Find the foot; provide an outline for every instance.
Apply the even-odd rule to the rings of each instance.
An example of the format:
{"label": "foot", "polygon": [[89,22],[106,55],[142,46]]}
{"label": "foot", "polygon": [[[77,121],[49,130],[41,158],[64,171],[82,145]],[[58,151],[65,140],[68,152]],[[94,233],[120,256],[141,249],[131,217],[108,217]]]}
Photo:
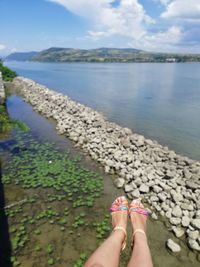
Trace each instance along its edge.
{"label": "foot", "polygon": [[112,224],[114,232],[118,231],[118,234],[122,240],[123,244],[122,249],[125,248],[126,234],[126,228],[127,224],[128,212],[129,206],[128,208],[128,203],[127,199],[123,196],[119,197],[112,203],[110,210],[112,217]]}
{"label": "foot", "polygon": [[146,238],[146,224],[148,213],[139,199],[138,200],[134,200],[131,202],[129,212],[131,220],[133,231],[133,238],[134,240],[137,236],[141,237],[142,236]]}

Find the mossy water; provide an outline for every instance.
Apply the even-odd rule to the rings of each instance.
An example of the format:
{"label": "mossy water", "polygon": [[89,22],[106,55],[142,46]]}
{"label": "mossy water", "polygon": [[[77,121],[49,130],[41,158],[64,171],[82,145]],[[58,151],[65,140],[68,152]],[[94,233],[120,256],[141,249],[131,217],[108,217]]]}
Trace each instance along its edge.
{"label": "mossy water", "polygon": [[[90,251],[89,246],[83,247],[83,241],[89,237],[94,239],[93,246],[96,246],[99,241],[106,236],[110,230],[107,213],[103,214],[103,225],[101,222],[95,206],[103,192],[103,179],[99,174],[82,166],[78,157],[74,158],[70,158],[67,152],[61,151],[51,144],[45,143],[42,144],[32,138],[31,134],[18,133],[15,137],[15,142],[9,145],[0,152],[1,158],[7,157],[6,162],[2,164],[3,168],[3,172],[2,181],[4,185],[6,194],[6,199],[16,203],[16,205],[6,208],[6,215],[8,216],[10,228],[9,230],[12,246],[13,254],[11,259],[14,266],[20,265],[25,266],[24,262],[28,261],[30,267],[34,264],[38,266],[54,265],[59,266],[74,266],[83,266],[79,265]],[[76,241],[76,249],[73,248],[74,241]],[[22,194],[16,194],[20,190]],[[65,247],[68,247],[67,254]]]}
{"label": "mossy water", "polygon": [[[82,266],[87,257],[110,232],[111,228],[110,217],[108,210],[115,197],[123,193],[113,186],[113,177],[107,175],[92,161],[87,156],[77,149],[64,137],[58,136],[54,130],[54,125],[34,112],[30,106],[17,97],[12,96],[7,99],[9,114],[16,119],[20,119],[30,127],[30,132],[13,131],[9,139],[0,144],[4,187],[4,192],[6,200],[5,206],[11,206],[6,210],[9,226],[9,237],[11,241],[12,251],[10,257],[13,265],[2,266],[20,266],[24,267],[35,266]],[[161,221],[154,221],[148,220],[148,236],[155,267],[160,266],[191,266],[195,267],[199,265],[195,254],[187,250],[181,242],[182,250],[179,255],[174,255],[168,252],[165,247],[165,241],[173,236]],[[122,253],[120,266],[126,266],[130,252],[130,242],[131,230],[129,226],[127,247],[126,251]]]}

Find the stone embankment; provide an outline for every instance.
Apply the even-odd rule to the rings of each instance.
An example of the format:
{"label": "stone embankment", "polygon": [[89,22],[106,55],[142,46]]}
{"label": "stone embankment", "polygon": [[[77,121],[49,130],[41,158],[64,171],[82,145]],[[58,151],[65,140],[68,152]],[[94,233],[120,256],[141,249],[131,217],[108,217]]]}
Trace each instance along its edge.
{"label": "stone embankment", "polygon": [[[186,241],[189,247],[193,250],[200,251],[200,162],[195,161],[179,155],[154,141],[144,138],[144,136],[133,133],[130,129],[120,127],[119,125],[107,121],[102,114],[76,102],[65,96],[49,89],[28,79],[19,77],[14,80],[15,85],[19,88],[25,100],[33,105],[34,109],[43,115],[48,118],[53,118],[57,123],[56,127],[59,133],[67,136],[86,152],[95,160],[104,166],[106,173],[117,174],[116,186],[124,189],[130,199],[142,197],[150,205],[152,218],[157,219],[158,214],[168,219],[171,225],[171,229],[176,237]],[[173,250],[173,242],[168,240],[167,246]],[[175,243],[175,252],[179,250]]]}
{"label": "stone embankment", "polygon": [[0,71],[0,104],[4,103],[5,99],[5,90],[2,77],[2,73]]}

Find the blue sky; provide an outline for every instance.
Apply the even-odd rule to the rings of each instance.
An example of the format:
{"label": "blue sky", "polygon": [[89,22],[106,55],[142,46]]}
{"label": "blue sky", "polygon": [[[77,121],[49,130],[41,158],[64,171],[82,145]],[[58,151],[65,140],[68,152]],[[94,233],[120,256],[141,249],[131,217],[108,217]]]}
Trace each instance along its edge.
{"label": "blue sky", "polygon": [[0,0],[0,55],[5,55],[15,51],[36,51],[45,49],[53,46],[58,47],[90,48],[105,47],[130,47],[142,49],[148,51],[173,52],[177,52],[200,53],[200,0]]}

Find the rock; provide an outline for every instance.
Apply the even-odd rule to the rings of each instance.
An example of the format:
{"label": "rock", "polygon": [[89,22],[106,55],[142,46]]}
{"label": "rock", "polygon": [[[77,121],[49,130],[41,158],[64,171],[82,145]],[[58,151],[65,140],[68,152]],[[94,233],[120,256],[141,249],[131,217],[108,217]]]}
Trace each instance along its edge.
{"label": "rock", "polygon": [[180,252],[181,250],[180,246],[171,239],[168,239],[166,243],[167,247],[173,252]]}
{"label": "rock", "polygon": [[172,230],[177,238],[179,238],[184,235],[185,232],[182,228],[174,226],[173,225]]}
{"label": "rock", "polygon": [[167,197],[165,193],[163,192],[158,194],[158,198],[163,202],[167,199]]}
{"label": "rock", "polygon": [[164,190],[162,188],[156,185],[154,186],[153,187],[153,191],[156,193],[162,192]]}
{"label": "rock", "polygon": [[194,219],[191,221],[191,225],[196,229],[200,230],[200,219]]}
{"label": "rock", "polygon": [[113,161],[108,159],[106,162],[106,165],[109,167],[113,167],[114,166],[114,162]]}
{"label": "rock", "polygon": [[149,187],[147,185],[143,184],[139,187],[139,191],[142,193],[148,193],[149,191]]}
{"label": "rock", "polygon": [[153,212],[151,215],[152,219],[157,220],[158,218],[158,216]]}
{"label": "rock", "polygon": [[172,199],[173,199],[175,203],[179,202],[183,200],[183,196],[179,193],[178,194],[175,190],[172,194],[171,192]]}
{"label": "rock", "polygon": [[192,239],[196,240],[200,235],[198,230],[193,231],[189,230],[188,233],[187,232],[189,238]]}
{"label": "rock", "polygon": [[181,208],[177,205],[172,209],[172,214],[174,217],[178,217],[178,218],[182,217],[182,212]]}
{"label": "rock", "polygon": [[194,210],[194,208],[192,204],[182,203],[180,207],[181,207],[181,209],[185,210],[189,210],[190,211]]}
{"label": "rock", "polygon": [[153,195],[153,196],[150,197],[150,201],[152,202],[156,202],[160,199],[158,197]]}
{"label": "rock", "polygon": [[115,180],[115,184],[117,187],[118,188],[122,188],[124,186],[125,180],[123,178],[119,178]]}
{"label": "rock", "polygon": [[193,250],[200,251],[200,246],[197,241],[193,240],[195,239],[190,239],[189,237],[188,244],[189,248],[191,248]]}
{"label": "rock", "polygon": [[177,218],[171,217],[170,219],[170,223],[173,225],[179,225],[181,222],[181,218]]}
{"label": "rock", "polygon": [[133,198],[139,198],[140,196],[140,191],[138,189],[134,189],[136,190],[132,191],[132,193],[131,193]]}
{"label": "rock", "polygon": [[127,193],[132,191],[133,189],[133,188],[130,184],[126,184],[125,187],[125,192]]}
{"label": "rock", "polygon": [[188,227],[190,223],[191,219],[187,216],[183,216],[182,219],[182,221],[181,222],[183,227]]}
{"label": "rock", "polygon": [[186,181],[186,186],[187,188],[195,190],[196,189],[200,187],[198,184],[191,180],[187,180],[189,181]]}

